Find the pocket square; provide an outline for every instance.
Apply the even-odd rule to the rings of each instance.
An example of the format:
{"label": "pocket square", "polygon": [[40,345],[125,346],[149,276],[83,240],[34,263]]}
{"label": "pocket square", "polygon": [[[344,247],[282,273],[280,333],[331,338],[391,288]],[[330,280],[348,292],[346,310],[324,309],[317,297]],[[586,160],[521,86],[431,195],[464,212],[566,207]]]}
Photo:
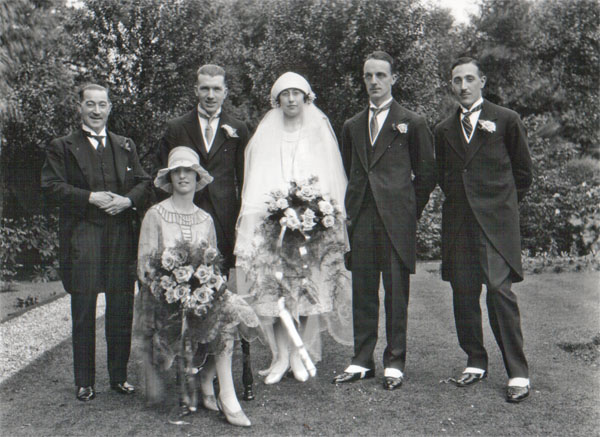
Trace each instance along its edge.
{"label": "pocket square", "polygon": [[128,167],[126,167],[126,171],[132,171],[132,168]]}

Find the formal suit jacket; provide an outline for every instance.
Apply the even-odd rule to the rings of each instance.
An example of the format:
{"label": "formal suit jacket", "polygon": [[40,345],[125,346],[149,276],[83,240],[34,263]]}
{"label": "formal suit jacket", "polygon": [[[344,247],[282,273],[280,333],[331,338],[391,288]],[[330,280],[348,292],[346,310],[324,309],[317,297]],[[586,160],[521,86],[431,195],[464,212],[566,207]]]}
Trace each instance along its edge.
{"label": "formal suit jacket", "polygon": [[[521,257],[518,201],[522,200],[532,181],[532,166],[525,129],[517,113],[484,100],[478,123],[470,143],[465,142],[458,112],[454,112],[434,129],[438,182],[445,195],[442,213],[442,276],[444,280],[452,280],[450,268],[454,252],[461,249],[454,242],[466,213],[470,209],[485,235],[510,266],[513,281],[523,280]],[[482,121],[489,121],[492,132],[482,129]]]}
{"label": "formal suit jacket", "polygon": [[[167,166],[169,150],[178,146],[189,146],[199,154],[201,164],[215,179],[204,189],[195,195],[194,202],[202,208],[208,199],[214,209],[213,217],[218,233],[220,228],[224,231],[224,235],[218,235],[218,239],[225,237],[228,241],[227,247],[233,248],[235,236],[235,226],[240,207],[241,188],[243,184],[244,158],[244,152],[248,139],[248,128],[244,123],[230,116],[226,112],[221,112],[218,127],[209,153],[206,148],[201,131],[197,109],[178,118],[168,121],[166,132],[161,141],[160,150],[160,160],[163,167]],[[223,125],[228,125],[236,131],[234,136],[228,133]],[[217,242],[221,248],[221,242]]]}
{"label": "formal suit jacket", "polygon": [[[137,234],[139,230],[140,216],[146,208],[148,199],[151,194],[150,186],[151,180],[140,164],[135,145],[131,139],[107,131],[108,138],[112,146],[115,168],[119,187],[116,194],[128,197],[132,202],[132,206],[115,217],[110,217],[99,208],[89,203],[91,191],[90,184],[99,175],[93,175],[94,169],[90,151],[92,147],[82,130],[78,129],[69,135],[53,140],[46,149],[46,159],[42,169],[41,186],[47,196],[54,202],[58,204],[60,209],[59,228],[60,260],[61,278],[66,292],[98,292],[98,284],[85,283],[81,278],[94,277],[104,274],[97,272],[116,271],[99,265],[72,265],[75,251],[91,250],[90,244],[95,244],[90,241],[80,244],[84,247],[74,247],[72,236],[76,228],[79,235],[84,235],[93,227],[104,227],[109,219],[124,228],[129,240],[121,242],[126,245],[132,250],[117,250],[121,254],[127,253],[127,259],[112,258],[107,261],[116,265],[128,264],[125,271],[130,271],[134,266],[137,248]],[[116,289],[133,291],[133,275],[129,274],[122,278],[110,278],[108,283],[115,284]],[[77,274],[72,274],[73,269],[77,269]]]}
{"label": "formal suit jacket", "polygon": [[349,180],[346,193],[345,202],[348,220],[348,229],[352,242],[353,222],[359,214],[367,190],[371,190],[379,213],[393,246],[405,266],[414,274],[416,259],[416,223],[422,212],[435,185],[435,176],[434,153],[432,136],[423,117],[402,107],[394,99],[387,117],[381,128],[370,159],[368,148],[372,147],[369,139],[368,116],[368,107],[344,123],[342,134],[342,155],[346,172]]}

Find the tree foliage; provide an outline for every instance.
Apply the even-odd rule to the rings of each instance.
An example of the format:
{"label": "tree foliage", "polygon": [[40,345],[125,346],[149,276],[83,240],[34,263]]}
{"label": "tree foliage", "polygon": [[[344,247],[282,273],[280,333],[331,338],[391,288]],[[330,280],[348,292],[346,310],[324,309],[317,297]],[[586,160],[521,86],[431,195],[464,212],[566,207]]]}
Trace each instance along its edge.
{"label": "tree foliage", "polygon": [[[226,67],[229,92],[225,108],[254,127],[269,108],[269,91],[275,79],[285,71],[295,71],[306,76],[318,97],[316,103],[330,118],[338,134],[344,121],[367,103],[361,68],[366,54],[377,48],[392,54],[399,77],[392,91],[401,104],[426,116],[432,127],[455,105],[449,86],[451,61],[464,53],[479,58],[488,79],[485,91],[488,99],[513,109],[530,120],[532,145],[537,167],[531,199],[524,202],[523,239],[532,252],[553,246],[570,247],[574,241],[581,251],[586,251],[581,235],[590,227],[588,217],[571,217],[573,210],[598,215],[597,208],[581,209],[588,191],[582,189],[571,196],[562,194],[573,180],[566,161],[599,153],[599,5],[597,0],[482,0],[480,11],[468,25],[454,26],[449,11],[418,0],[219,0],[83,0],[81,8],[65,7],[62,0],[16,0],[0,3],[0,158],[4,215],[21,218],[44,209],[39,190],[39,174],[43,159],[42,147],[53,138],[66,134],[78,124],[75,87],[89,81],[103,83],[110,89],[113,108],[108,127],[133,138],[140,148],[143,164],[152,175],[156,171],[153,155],[164,129],[164,122],[191,109],[196,103],[194,88],[198,65],[214,62]],[[425,258],[437,254],[441,194],[437,191],[419,226],[419,253]],[[556,192],[561,193],[561,211],[570,211],[559,219],[551,215]],[[555,156],[557,149],[562,161],[554,164],[544,156]]]}

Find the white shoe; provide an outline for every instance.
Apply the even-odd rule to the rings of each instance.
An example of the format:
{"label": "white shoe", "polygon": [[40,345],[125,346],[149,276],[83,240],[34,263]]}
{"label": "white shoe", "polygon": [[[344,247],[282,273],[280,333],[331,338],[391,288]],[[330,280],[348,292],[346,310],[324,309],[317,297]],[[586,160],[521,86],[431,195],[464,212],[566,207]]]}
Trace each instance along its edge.
{"label": "white shoe", "polygon": [[294,350],[290,357],[290,365],[294,375],[295,379],[301,382],[306,382],[309,378],[309,374],[301,359],[300,355],[299,355],[297,350]]}

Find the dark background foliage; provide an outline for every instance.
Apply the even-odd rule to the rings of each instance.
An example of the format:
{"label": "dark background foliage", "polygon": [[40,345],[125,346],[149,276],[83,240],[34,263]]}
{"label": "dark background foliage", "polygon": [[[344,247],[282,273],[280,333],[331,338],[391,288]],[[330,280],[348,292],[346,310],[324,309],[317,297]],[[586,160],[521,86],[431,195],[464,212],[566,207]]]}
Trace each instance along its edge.
{"label": "dark background foliage", "polygon": [[[39,174],[43,159],[43,147],[53,138],[66,134],[80,123],[76,110],[76,86],[92,80],[110,87],[113,110],[108,124],[113,131],[130,136],[138,145],[144,166],[151,174],[157,170],[153,156],[167,120],[188,111],[195,103],[193,88],[197,66],[208,62],[221,64],[227,69],[229,94],[225,107],[254,128],[269,106],[269,87],[282,72],[293,70],[306,76],[318,97],[316,103],[329,117],[338,134],[345,119],[363,107],[367,99],[361,76],[365,54],[379,48],[392,54],[399,77],[393,95],[402,104],[425,115],[432,127],[455,106],[448,86],[450,65],[455,57],[466,54],[479,58],[487,78],[486,98],[520,112],[527,124],[535,167],[534,185],[521,207],[523,247],[533,253],[570,251],[577,254],[598,253],[600,158],[598,121],[600,65],[599,5],[596,0],[485,0],[469,25],[455,26],[449,10],[414,0],[222,0],[83,0],[75,9],[62,0],[15,0],[0,4],[0,122],[1,214],[8,218],[29,220],[35,214],[51,215],[52,208],[45,204],[39,188]],[[440,207],[444,196],[436,189],[419,225],[418,248],[420,258],[432,259],[439,256]]]}

